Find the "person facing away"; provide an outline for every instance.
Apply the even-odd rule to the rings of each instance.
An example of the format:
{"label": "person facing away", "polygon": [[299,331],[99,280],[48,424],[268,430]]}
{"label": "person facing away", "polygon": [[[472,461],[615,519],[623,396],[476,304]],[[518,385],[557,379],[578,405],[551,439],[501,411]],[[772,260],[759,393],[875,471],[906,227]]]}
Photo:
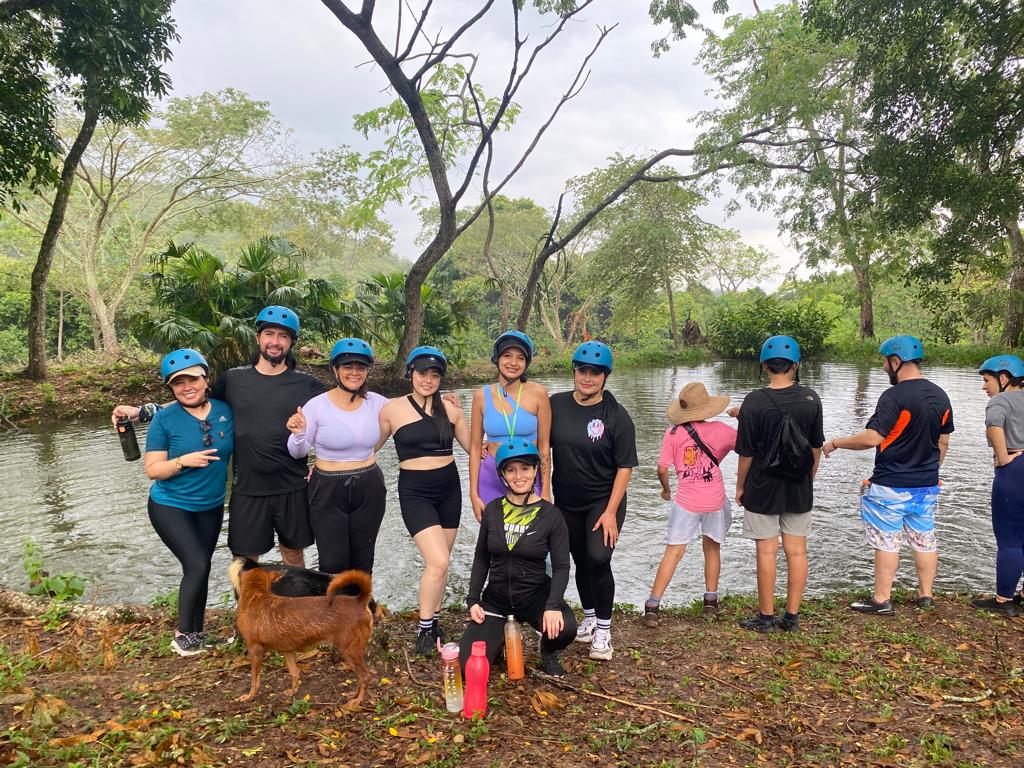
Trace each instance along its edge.
{"label": "person facing away", "polygon": [[[817,471],[821,446],[824,441],[821,400],[815,391],[797,383],[801,356],[798,342],[793,337],[778,335],[765,340],[760,353],[760,367],[768,377],[768,386],[751,392],[745,398],[740,409],[736,449],[739,458],[737,476],[736,503],[744,507],[743,535],[756,543],[758,614],[740,621],[740,627],[760,632],[793,631],[799,629],[798,616],[807,580],[807,539],[811,531],[811,511],[813,504],[813,481]],[[781,620],[775,617],[774,599],[777,554],[780,535],[787,564],[787,586],[785,612]]]}
{"label": "person facing away", "polygon": [[727,424],[707,420],[719,414],[729,405],[729,395],[711,397],[702,382],[690,382],[683,386],[676,400],[668,405],[667,414],[671,426],[665,431],[656,473],[662,486],[662,500],[672,500],[668,477],[669,467],[676,468],[677,490],[669,517],[666,549],[658,568],[653,587],[644,607],[644,623],[650,627],[658,626],[661,600],[688,545],[700,539],[703,545],[705,585],[703,607],[705,616],[712,616],[718,609],[717,589],[721,566],[720,550],[732,521],[731,510],[719,464],[736,445],[736,430]]}
{"label": "person facing away", "polygon": [[874,550],[874,589],[871,597],[851,603],[850,608],[863,614],[893,615],[891,592],[904,536],[912,549],[918,580],[917,608],[924,610],[934,609],[933,588],[938,560],[935,527],[935,512],[939,495],[939,470],[948,448],[949,436],[954,430],[953,414],[949,398],[939,386],[924,378],[920,366],[925,354],[923,344],[917,337],[904,335],[888,338],[879,349],[891,387],[882,394],[871,417],[862,431],[830,440],[823,448],[826,458],[839,449],[856,450],[875,449],[874,471],[862,495],[860,511],[867,545]]}
{"label": "person facing away", "polygon": [[[289,432],[285,424],[299,406],[330,388],[310,375],[297,371],[293,349],[300,332],[300,319],[291,308],[273,305],[264,308],[255,318],[257,347],[250,364],[230,369],[219,376],[210,389],[210,397],[228,403],[235,415],[235,445],[231,494],[229,503],[228,546],[233,555],[254,559],[273,548],[276,531],[282,560],[288,565],[304,567],[304,549],[314,543],[314,538],[309,519],[306,489],[307,459],[291,457],[287,447]],[[112,421],[123,416],[144,422],[151,419],[161,406],[149,403],[139,407],[120,405],[113,410]]]}

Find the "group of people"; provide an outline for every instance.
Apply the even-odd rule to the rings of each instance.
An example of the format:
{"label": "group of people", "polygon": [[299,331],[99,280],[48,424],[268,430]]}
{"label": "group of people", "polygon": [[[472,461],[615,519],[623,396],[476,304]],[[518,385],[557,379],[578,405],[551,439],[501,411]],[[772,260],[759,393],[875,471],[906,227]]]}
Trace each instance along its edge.
{"label": "group of people", "polygon": [[[223,372],[211,385],[207,360],[196,350],[180,349],[164,357],[160,371],[175,400],[168,405],[117,406],[112,416],[150,421],[145,450],[146,474],[153,479],[148,511],[155,531],[182,564],[178,623],[171,649],[189,656],[220,640],[203,631],[211,556],[223,521],[228,459],[233,459],[227,544],[233,555],[255,559],[273,548],[275,533],[284,563],[304,568],[303,549],[316,544],[319,570],[334,573],[354,567],[372,574],[377,537],[386,511],[387,485],[375,457],[390,436],[400,462],[397,484],[402,520],[423,558],[415,652],[428,655],[444,637],[438,620],[453,546],[461,521],[462,486],[452,451],[456,440],[469,455],[469,502],[479,527],[467,598],[470,618],[460,643],[464,660],[474,640],[484,640],[492,663],[501,653],[504,621],[511,615],[541,631],[542,670],[562,675],[559,652],[575,640],[588,643],[591,659],[612,658],[611,623],[615,584],[610,562],[626,515],[627,486],[638,462],[633,421],[606,386],[613,369],[612,349],[600,341],[585,341],[572,353],[573,390],[552,395],[527,377],[536,349],[527,334],[511,330],[496,338],[491,352],[497,380],[475,392],[468,424],[456,395],[440,395],[449,362],[437,347],[416,347],[404,361],[411,394],[391,400],[366,389],[374,355],[370,344],[360,338],[339,339],[329,355],[336,387],[295,370],[293,349],[301,331],[299,317],[287,307],[269,306],[256,319],[257,350],[250,364]],[[800,353],[796,339],[778,335],[764,342],[759,360],[769,386],[752,392],[729,415],[738,418],[738,429],[711,419],[727,409],[728,396],[711,397],[701,382],[687,384],[672,405],[657,468],[665,500],[670,500],[669,469],[678,477],[666,549],[645,608],[645,624],[657,626],[662,597],[687,546],[701,538],[705,555],[705,614],[717,611],[720,552],[732,515],[719,464],[731,450],[740,456],[735,501],[744,508],[743,535],[756,541],[759,612],[740,624],[755,631],[796,630],[807,576],[807,540],[818,459],[840,449],[876,448],[875,471],[861,499],[866,541],[876,550],[875,594],[850,606],[866,613],[892,613],[890,592],[904,531],[916,558],[920,608],[930,608],[937,559],[934,522],[939,470],[954,422],[946,393],[922,377],[923,346],[914,337],[894,337],[880,347],[891,384],[863,432],[825,442],[819,396],[799,383]],[[993,522],[998,544],[997,595],[978,607],[1015,614],[1024,559],[1024,461],[1013,462],[1024,448],[1024,363],[1011,355],[987,360],[981,370],[991,401],[985,418],[997,468],[993,494]],[[789,566],[785,612],[777,619],[773,602],[779,538]],[[564,600],[572,560],[584,615],[580,622]]]}

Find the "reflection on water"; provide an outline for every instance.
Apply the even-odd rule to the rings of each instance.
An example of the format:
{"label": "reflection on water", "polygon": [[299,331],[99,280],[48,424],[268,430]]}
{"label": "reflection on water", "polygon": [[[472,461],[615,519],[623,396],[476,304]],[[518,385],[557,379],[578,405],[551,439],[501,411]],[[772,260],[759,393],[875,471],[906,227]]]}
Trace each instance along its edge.
{"label": "reflection on water", "polygon": [[[151,529],[145,508],[149,484],[139,463],[125,463],[110,423],[98,420],[0,434],[0,463],[4,478],[3,514],[0,520],[0,582],[22,589],[26,584],[20,561],[23,543],[29,537],[41,545],[49,570],[73,571],[88,577],[94,598],[100,602],[145,602],[175,586],[180,575],[177,563]],[[667,424],[664,408],[687,380],[703,380],[712,393],[728,393],[737,405],[747,391],[759,385],[753,363],[724,362],[709,365],[614,372],[611,388],[636,421],[640,463],[629,489],[629,510],[613,565],[617,584],[616,601],[640,604],[647,595],[663,548],[668,503],[661,500],[655,469],[661,437]],[[972,370],[928,367],[927,374],[950,393],[957,426],[942,473],[944,485],[938,516],[940,562],[937,586],[940,590],[991,591],[995,548],[991,531],[989,499],[992,470],[984,435],[983,416],[986,399]],[[871,472],[872,452],[840,451],[822,466],[815,489],[814,530],[809,541],[809,594],[869,586],[871,579],[871,552],[863,544],[858,512],[858,487]],[[801,381],[817,390],[823,401],[826,438],[861,429],[888,382],[881,369],[841,364],[807,365]],[[389,485],[388,510],[378,542],[375,570],[375,595],[388,604],[406,606],[415,604],[421,560],[400,519],[397,497],[397,463],[392,446],[386,445],[379,458]],[[735,520],[723,550],[722,591],[752,593],[755,588],[753,543],[740,538],[741,514]],[[463,522],[454,552],[449,592],[461,598],[467,584],[477,527],[469,510],[467,488]],[[703,594],[702,555],[696,546],[684,559],[665,598],[668,604],[688,602]],[[223,534],[215,556],[212,596],[228,592],[225,570],[230,559]],[[721,464],[730,496],[735,484],[736,459],[732,454]],[[900,583],[913,586],[914,577],[908,553],[898,575]],[[552,392],[569,388],[568,378],[543,380]],[[467,457],[456,450],[465,488]],[[468,416],[470,392],[461,393]],[[315,563],[315,549],[309,550],[306,562]],[[785,584],[784,565],[779,574],[780,589]],[[570,583],[570,599],[577,599]]]}

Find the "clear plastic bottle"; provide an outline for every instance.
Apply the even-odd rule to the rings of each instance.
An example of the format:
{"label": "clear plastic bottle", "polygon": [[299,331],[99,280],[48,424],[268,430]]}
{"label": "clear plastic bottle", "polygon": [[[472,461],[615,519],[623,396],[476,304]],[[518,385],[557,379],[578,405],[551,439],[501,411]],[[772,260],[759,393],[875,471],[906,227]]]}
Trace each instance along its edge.
{"label": "clear plastic bottle", "polygon": [[515,619],[514,615],[509,615],[504,627],[505,649],[505,654],[507,665],[507,675],[509,680],[518,680],[524,678],[523,638],[520,624]]}
{"label": "clear plastic bottle", "polygon": [[486,716],[487,706],[487,686],[490,668],[486,653],[486,643],[482,641],[475,641],[472,645],[472,654],[466,665],[466,683],[464,697],[463,716],[468,719],[478,716],[482,718]]}
{"label": "clear plastic bottle", "polygon": [[464,700],[463,685],[459,660],[459,645],[455,642],[446,644],[440,648],[442,663],[442,682],[447,712],[456,713],[462,711]]}

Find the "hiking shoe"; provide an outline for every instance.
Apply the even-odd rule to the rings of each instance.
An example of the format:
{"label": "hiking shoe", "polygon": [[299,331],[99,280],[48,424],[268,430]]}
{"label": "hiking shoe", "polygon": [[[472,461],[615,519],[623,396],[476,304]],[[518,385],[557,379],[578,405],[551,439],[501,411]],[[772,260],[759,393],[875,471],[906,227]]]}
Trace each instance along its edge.
{"label": "hiking shoe", "polygon": [[541,658],[540,671],[544,674],[554,677],[564,677],[566,672],[560,662],[558,652],[548,652],[542,654]]}
{"label": "hiking shoe", "polygon": [[776,629],[776,625],[774,617],[770,617],[766,618],[761,616],[761,613],[754,616],[746,618],[739,621],[739,626],[742,628],[755,631],[762,633],[773,633]]}
{"label": "hiking shoe", "polygon": [[193,656],[202,653],[204,649],[204,645],[202,633],[198,632],[191,632],[175,636],[170,643],[170,649],[182,657]]}
{"label": "hiking shoe", "polygon": [[1013,596],[1013,603],[1019,607],[1020,606],[1024,605],[1024,593],[1019,592]]}
{"label": "hiking shoe", "polygon": [[916,601],[916,609],[923,611],[931,611],[935,609],[935,602],[933,597],[929,596],[919,596]]}
{"label": "hiking shoe", "polygon": [[703,616],[707,619],[716,615],[719,609],[718,598],[710,599],[705,597],[703,601]]}
{"label": "hiking shoe", "polygon": [[781,630],[787,632],[796,632],[800,629],[798,616],[788,617],[784,616],[775,620],[776,627]]}
{"label": "hiking shoe", "polygon": [[589,654],[589,658],[603,660],[611,660],[613,655],[613,649],[611,643],[610,629],[597,629],[595,628],[593,632]]}
{"label": "hiking shoe", "polygon": [[589,643],[592,641],[593,636],[597,623],[596,617],[584,618],[582,622],[578,625],[575,641]]}
{"label": "hiking shoe", "polygon": [[1019,605],[1012,601],[1000,602],[994,597],[985,599],[976,599],[971,602],[972,607],[983,610],[1011,617],[1019,615]]}
{"label": "hiking shoe", "polygon": [[417,635],[414,646],[414,654],[418,656],[428,656],[436,651],[436,641],[433,632],[429,630],[424,631],[420,630]]}
{"label": "hiking shoe", "polygon": [[866,599],[852,602],[849,606],[854,611],[867,614],[890,616],[894,615],[894,610],[890,599],[880,603],[876,602],[871,596]]}
{"label": "hiking shoe", "polygon": [[660,610],[660,606],[653,606],[645,605],[643,621],[645,625],[650,628],[657,628],[660,624],[660,618],[659,614]]}

